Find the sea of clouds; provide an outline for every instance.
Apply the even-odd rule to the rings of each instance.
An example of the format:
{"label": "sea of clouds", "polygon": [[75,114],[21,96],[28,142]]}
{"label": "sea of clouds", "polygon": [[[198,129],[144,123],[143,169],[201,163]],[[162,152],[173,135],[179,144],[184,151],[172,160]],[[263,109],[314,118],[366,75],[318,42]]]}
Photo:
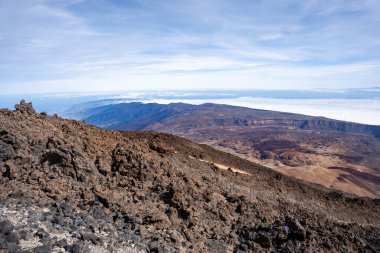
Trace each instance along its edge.
{"label": "sea of clouds", "polygon": [[354,122],[375,125],[380,125],[380,99],[278,99],[249,97],[238,97],[240,98],[220,99],[157,99],[143,100],[143,102],[152,102],[166,104],[176,102],[181,102],[193,104],[211,103],[224,104],[247,107],[251,108],[285,112],[303,114],[313,116],[321,116],[334,119]]}

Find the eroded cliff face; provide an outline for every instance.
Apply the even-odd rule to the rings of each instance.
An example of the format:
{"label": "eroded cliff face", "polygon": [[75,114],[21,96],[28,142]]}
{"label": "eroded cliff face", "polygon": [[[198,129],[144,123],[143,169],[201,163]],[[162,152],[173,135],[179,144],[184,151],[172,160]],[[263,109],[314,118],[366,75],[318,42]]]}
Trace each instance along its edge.
{"label": "eroded cliff face", "polygon": [[219,126],[242,126],[265,127],[273,127],[296,128],[302,130],[328,131],[332,132],[353,133],[360,134],[373,135],[376,137],[380,137],[380,127],[341,121],[326,119],[308,119],[304,120],[300,119],[260,119],[248,117],[246,118],[218,119],[214,120],[215,124]]}
{"label": "eroded cliff face", "polygon": [[325,252],[338,251],[354,252],[380,249],[380,211],[377,201],[352,196],[295,180],[266,168],[223,152],[172,135],[137,132],[121,132],[104,130],[78,122],[36,113],[30,104],[21,102],[15,111],[0,110],[0,247],[10,251],[27,250],[48,252],[52,250],[103,252],[159,252],[166,250],[173,252],[254,252],[279,251],[291,252],[310,251]]}

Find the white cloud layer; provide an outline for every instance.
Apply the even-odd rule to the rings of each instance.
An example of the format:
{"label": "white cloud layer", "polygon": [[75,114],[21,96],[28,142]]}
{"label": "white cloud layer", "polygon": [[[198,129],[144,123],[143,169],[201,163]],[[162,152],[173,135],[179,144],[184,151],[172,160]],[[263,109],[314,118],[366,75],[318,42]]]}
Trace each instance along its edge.
{"label": "white cloud layer", "polygon": [[315,116],[320,116],[340,120],[359,123],[375,125],[380,125],[380,99],[274,99],[264,98],[242,97],[241,98],[225,99],[197,99],[193,100],[175,99],[155,99],[142,101],[145,103],[152,102],[164,104],[179,102],[183,102],[193,104],[213,103],[239,106],[251,108],[294,113]]}

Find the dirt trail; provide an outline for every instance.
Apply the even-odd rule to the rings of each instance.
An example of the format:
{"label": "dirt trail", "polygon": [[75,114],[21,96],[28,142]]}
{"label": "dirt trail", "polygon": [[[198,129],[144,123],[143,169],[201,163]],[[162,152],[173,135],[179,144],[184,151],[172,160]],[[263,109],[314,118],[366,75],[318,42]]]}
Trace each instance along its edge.
{"label": "dirt trail", "polygon": [[[222,170],[232,170],[230,171],[235,172],[237,173],[251,175],[251,174],[243,170],[237,169],[232,167],[217,163],[202,159],[198,159],[199,161],[204,162],[209,164],[214,165],[218,168]],[[195,157],[189,156],[189,158],[193,159],[197,159]]]}

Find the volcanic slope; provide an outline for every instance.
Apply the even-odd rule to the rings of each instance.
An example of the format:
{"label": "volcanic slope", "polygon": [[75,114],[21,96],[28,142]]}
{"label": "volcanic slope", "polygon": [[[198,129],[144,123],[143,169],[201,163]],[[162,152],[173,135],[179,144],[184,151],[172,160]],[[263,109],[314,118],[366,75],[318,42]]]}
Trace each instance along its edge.
{"label": "volcanic slope", "polygon": [[199,143],[207,144],[221,150],[226,151],[294,177],[362,196],[380,198],[380,126],[373,126],[303,115],[216,104],[210,104],[194,105],[179,103],[165,105],[161,104],[126,103],[94,107],[90,107],[73,115],[78,115],[87,122],[105,128],[119,130],[138,130],[170,133],[190,139]]}
{"label": "volcanic slope", "polygon": [[380,209],[378,200],[357,197],[297,180],[264,167],[205,145],[200,145],[185,139],[171,135],[140,132],[126,132],[105,130],[79,122],[35,112],[31,104],[22,101],[14,111],[2,109],[0,115],[0,251],[19,252],[26,250],[33,252],[67,251],[74,252],[375,252],[380,250]]}

